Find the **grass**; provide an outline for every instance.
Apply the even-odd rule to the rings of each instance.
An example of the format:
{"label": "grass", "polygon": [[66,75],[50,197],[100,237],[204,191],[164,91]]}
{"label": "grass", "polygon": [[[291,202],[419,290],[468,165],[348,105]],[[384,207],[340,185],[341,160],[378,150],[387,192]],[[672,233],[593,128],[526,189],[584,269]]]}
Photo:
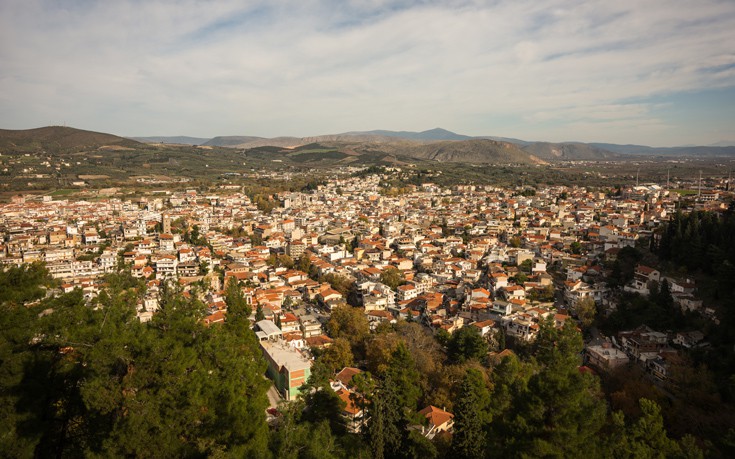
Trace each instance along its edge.
{"label": "grass", "polygon": [[50,193],[51,196],[67,196],[73,194],[80,190],[72,189],[58,189]]}

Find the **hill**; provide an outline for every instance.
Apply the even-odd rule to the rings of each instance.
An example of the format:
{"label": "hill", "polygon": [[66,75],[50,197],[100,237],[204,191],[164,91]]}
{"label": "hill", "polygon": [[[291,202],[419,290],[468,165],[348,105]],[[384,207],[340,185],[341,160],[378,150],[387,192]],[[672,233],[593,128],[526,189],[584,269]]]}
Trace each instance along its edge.
{"label": "hill", "polygon": [[152,137],[128,137],[131,139],[145,143],[160,143],[169,144],[192,145],[202,145],[211,140],[212,139],[184,136],[154,136]]}
{"label": "hill", "polygon": [[561,143],[535,142],[522,147],[523,150],[539,158],[546,160],[599,160],[610,159],[617,156],[615,153],[592,145],[581,143]]}
{"label": "hill", "polygon": [[429,130],[420,132],[404,131],[379,130],[356,132],[349,132],[338,135],[343,136],[360,136],[379,137],[398,138],[410,140],[428,141],[447,140],[470,140],[472,137],[455,133],[441,128],[436,128]]}
{"label": "hill", "polygon": [[410,146],[398,149],[395,153],[401,153],[408,157],[440,161],[470,163],[482,163],[505,164],[509,163],[528,164],[542,164],[546,162],[508,142],[503,142],[487,139],[473,139],[471,140],[434,142],[426,144]]}
{"label": "hill", "polygon": [[622,145],[602,143],[590,143],[589,145],[617,153],[628,155],[674,156],[679,157],[731,157],[735,156],[735,147],[731,146],[693,146],[671,147],[654,147],[639,145]]}
{"label": "hill", "polygon": [[110,146],[126,148],[135,148],[143,145],[139,142],[110,134],[83,130],[61,126],[52,126],[26,130],[6,130],[0,129],[0,151],[7,152],[39,152],[44,151],[52,153]]}
{"label": "hill", "polygon": [[249,136],[217,136],[203,143],[203,145],[208,146],[233,147],[238,147],[242,145],[250,143],[261,140],[265,139],[261,137]]}

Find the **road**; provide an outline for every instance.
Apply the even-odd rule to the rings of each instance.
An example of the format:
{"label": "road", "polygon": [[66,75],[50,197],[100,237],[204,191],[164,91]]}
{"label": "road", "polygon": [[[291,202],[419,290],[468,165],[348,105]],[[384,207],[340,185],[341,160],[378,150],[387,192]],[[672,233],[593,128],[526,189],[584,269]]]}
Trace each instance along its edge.
{"label": "road", "polygon": [[279,402],[282,400],[278,392],[273,384],[271,384],[267,391],[267,395],[269,402],[269,407],[267,408],[277,408]]}

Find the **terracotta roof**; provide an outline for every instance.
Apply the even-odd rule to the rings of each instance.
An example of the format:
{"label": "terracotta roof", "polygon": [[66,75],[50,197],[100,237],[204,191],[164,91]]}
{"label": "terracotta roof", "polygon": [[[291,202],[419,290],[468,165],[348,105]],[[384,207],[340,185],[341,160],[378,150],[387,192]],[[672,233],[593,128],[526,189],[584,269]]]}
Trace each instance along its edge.
{"label": "terracotta roof", "polygon": [[436,426],[440,426],[446,423],[452,419],[454,415],[432,405],[431,405],[418,412],[422,415],[429,421],[430,425]]}
{"label": "terracotta roof", "polygon": [[357,368],[351,367],[345,367],[336,375],[336,379],[338,380],[347,387],[351,386],[351,382],[353,377],[357,374],[363,372]]}

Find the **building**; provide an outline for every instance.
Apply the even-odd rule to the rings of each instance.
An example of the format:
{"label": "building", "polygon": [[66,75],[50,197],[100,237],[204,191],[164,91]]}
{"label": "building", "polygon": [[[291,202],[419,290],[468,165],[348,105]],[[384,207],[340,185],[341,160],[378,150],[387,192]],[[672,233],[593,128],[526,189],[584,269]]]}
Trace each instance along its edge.
{"label": "building", "polygon": [[606,342],[598,346],[588,346],[585,350],[588,363],[598,369],[603,370],[611,370],[628,363],[629,359],[625,352],[614,347],[609,343]]}
{"label": "building", "polygon": [[273,381],[276,388],[286,400],[293,400],[299,395],[301,386],[305,384],[310,375],[311,361],[307,358],[298,350],[291,347],[283,341],[276,341],[265,340],[260,342],[261,347],[268,364],[267,375]]}

